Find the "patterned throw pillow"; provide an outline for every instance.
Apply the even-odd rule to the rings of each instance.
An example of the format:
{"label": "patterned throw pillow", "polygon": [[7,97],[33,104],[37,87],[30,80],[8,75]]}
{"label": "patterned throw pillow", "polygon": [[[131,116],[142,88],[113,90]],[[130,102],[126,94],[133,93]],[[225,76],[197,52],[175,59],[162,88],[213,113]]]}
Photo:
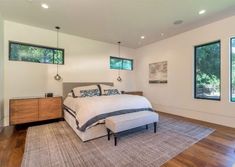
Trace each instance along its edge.
{"label": "patterned throw pillow", "polygon": [[120,94],[118,90],[116,89],[104,89],[105,96],[106,94],[107,96]]}
{"label": "patterned throw pillow", "polygon": [[80,93],[80,97],[87,97],[100,96],[100,92],[99,89],[92,89],[88,90],[81,90]]}
{"label": "patterned throw pillow", "polygon": [[[94,94],[97,95],[97,94],[97,90],[100,97],[101,93],[97,85],[88,85],[90,86],[85,86],[79,87],[81,86],[73,88],[72,93],[74,98],[82,97],[81,92],[85,92],[84,91],[86,92],[82,94],[84,94],[83,97],[87,97],[84,95],[90,94]],[[90,90],[92,90],[91,93],[89,93]],[[92,93],[92,92],[96,92],[96,93]],[[88,94],[87,92],[88,91]]]}

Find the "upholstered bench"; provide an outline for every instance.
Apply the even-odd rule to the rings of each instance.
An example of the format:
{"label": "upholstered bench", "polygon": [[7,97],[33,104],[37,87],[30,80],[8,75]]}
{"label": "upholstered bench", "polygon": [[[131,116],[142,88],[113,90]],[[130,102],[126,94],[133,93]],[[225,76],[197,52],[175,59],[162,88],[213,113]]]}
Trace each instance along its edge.
{"label": "upholstered bench", "polygon": [[137,112],[119,115],[106,118],[105,123],[106,129],[107,127],[108,136],[108,140],[110,140],[110,133],[112,132],[114,135],[114,141],[115,147],[117,144],[117,139],[118,133],[142,126],[146,125],[146,129],[148,128],[148,124],[154,124],[154,133],[156,133],[157,123],[159,119],[159,117],[157,113],[156,112],[144,111],[140,111],[142,112]]}

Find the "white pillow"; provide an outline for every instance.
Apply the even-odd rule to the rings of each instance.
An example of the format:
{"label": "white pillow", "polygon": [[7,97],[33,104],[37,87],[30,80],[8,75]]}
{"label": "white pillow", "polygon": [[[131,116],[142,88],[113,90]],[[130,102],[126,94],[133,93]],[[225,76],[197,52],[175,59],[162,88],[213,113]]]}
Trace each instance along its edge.
{"label": "white pillow", "polygon": [[69,93],[68,93],[67,97],[73,97],[73,93],[71,92]]}
{"label": "white pillow", "polygon": [[104,90],[107,89],[113,89],[115,87],[111,86],[102,84],[98,85],[100,86],[101,94],[101,95],[105,95],[105,94]]}
{"label": "white pillow", "polygon": [[89,97],[96,96],[100,96],[100,94],[101,94],[99,89],[97,85],[91,85],[89,86],[77,87],[72,90],[73,96],[74,97]]}
{"label": "white pillow", "polygon": [[[116,88],[112,86],[101,84],[100,83],[101,95],[110,95],[112,94],[108,94],[106,93],[110,92],[110,89],[111,91],[111,92],[115,92],[115,94],[120,94],[120,91]],[[116,91],[113,91],[111,90],[115,90]]]}

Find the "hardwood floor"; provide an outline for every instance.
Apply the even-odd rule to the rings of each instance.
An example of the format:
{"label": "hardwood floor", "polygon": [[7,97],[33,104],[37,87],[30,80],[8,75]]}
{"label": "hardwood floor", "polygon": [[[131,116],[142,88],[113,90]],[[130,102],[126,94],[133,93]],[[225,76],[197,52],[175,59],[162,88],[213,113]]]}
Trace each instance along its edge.
{"label": "hardwood floor", "polygon": [[[207,137],[192,146],[163,165],[163,167],[233,167],[233,164],[235,164],[235,129],[213,124],[181,117],[165,114],[165,115],[176,118],[181,120],[185,120],[207,126],[216,129],[216,131]],[[26,137],[27,125],[19,128],[11,127],[4,128],[0,135],[0,167],[16,167],[20,166],[24,150],[25,139]]]}
{"label": "hardwood floor", "polygon": [[22,158],[24,152],[24,148],[26,135],[27,128],[25,127],[18,129],[17,129],[12,126],[10,127],[8,127],[4,128],[0,135],[0,167],[16,167],[20,166]]}
{"label": "hardwood floor", "polygon": [[235,167],[235,129],[214,124],[204,122],[190,119],[172,115],[166,114],[166,115],[196,123],[216,129],[212,134],[207,137],[203,139],[172,159],[163,165],[163,167]]}

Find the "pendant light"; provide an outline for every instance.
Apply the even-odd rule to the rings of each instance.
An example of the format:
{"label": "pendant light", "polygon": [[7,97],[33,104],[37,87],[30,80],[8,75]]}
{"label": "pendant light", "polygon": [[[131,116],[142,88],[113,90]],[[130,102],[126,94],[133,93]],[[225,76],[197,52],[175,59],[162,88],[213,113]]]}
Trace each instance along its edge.
{"label": "pendant light", "polygon": [[[120,75],[121,70],[121,66],[119,66],[118,74],[117,81],[121,82],[122,80],[121,76]],[[120,51],[121,42],[119,40],[118,45],[118,50],[119,58],[121,58]]]}
{"label": "pendant light", "polygon": [[[59,64],[58,63],[60,62],[57,62],[57,73],[54,77],[54,78],[56,81],[60,81],[62,78],[58,73]],[[59,47],[59,32],[60,28],[61,27],[57,26],[55,28],[57,32],[57,50]]]}

